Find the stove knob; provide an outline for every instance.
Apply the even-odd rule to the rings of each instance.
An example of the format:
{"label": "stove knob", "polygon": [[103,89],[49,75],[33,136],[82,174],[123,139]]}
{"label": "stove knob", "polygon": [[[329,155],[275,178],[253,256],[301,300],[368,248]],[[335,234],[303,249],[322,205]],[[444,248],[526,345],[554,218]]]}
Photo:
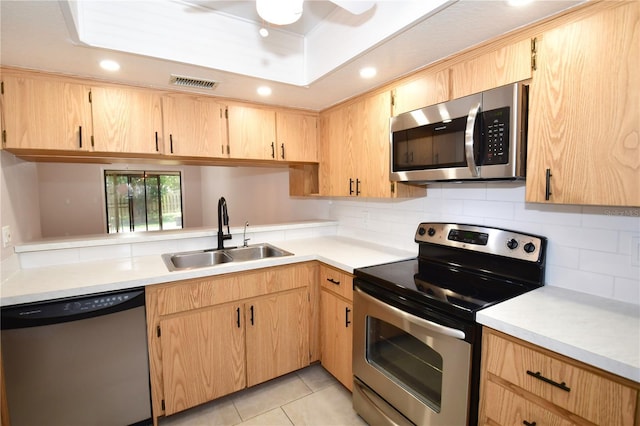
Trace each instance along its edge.
{"label": "stove knob", "polygon": [[512,238],[507,243],[507,247],[512,250],[516,249],[518,246],[518,241]]}
{"label": "stove knob", "polygon": [[428,235],[432,237],[434,236],[436,232],[434,228],[430,227],[428,231]]}
{"label": "stove knob", "polygon": [[536,250],[536,246],[533,243],[529,242],[530,243],[526,243],[523,248],[526,253],[531,253],[535,251]]}
{"label": "stove knob", "polygon": [[421,236],[423,236],[426,232],[424,228],[422,227],[420,227],[418,231],[418,234]]}

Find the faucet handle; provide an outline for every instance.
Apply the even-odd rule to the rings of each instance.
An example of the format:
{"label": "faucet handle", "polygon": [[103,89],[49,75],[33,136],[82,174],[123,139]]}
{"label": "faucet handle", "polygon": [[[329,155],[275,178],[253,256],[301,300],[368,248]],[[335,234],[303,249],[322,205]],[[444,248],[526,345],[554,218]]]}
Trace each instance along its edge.
{"label": "faucet handle", "polygon": [[245,223],[243,235],[243,246],[246,247],[248,246],[247,242],[251,239],[250,238],[246,238],[246,232],[248,225],[249,227],[249,223],[247,220]]}

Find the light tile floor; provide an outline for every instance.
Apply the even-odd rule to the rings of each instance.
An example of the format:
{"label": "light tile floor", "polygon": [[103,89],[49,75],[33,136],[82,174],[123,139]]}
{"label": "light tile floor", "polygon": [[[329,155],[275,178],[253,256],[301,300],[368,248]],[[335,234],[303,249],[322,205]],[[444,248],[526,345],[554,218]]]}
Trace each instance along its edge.
{"label": "light tile floor", "polygon": [[159,426],[212,426],[216,425],[267,426],[303,426],[366,426],[365,422],[356,414],[352,407],[351,393],[318,364],[309,367],[248,389],[160,420]]}

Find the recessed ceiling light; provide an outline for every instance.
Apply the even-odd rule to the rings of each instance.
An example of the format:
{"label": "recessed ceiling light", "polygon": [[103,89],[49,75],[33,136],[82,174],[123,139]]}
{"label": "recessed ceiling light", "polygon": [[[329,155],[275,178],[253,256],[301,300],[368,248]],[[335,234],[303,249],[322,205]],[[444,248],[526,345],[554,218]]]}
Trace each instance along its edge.
{"label": "recessed ceiling light", "polygon": [[370,78],[374,77],[377,73],[377,70],[373,67],[365,67],[360,70],[360,76],[363,78]]}
{"label": "recessed ceiling light", "polygon": [[100,62],[100,66],[104,69],[108,71],[117,71],[120,69],[120,65],[116,62],[112,60],[103,60]]}
{"label": "recessed ceiling light", "polygon": [[265,38],[269,36],[269,32],[267,28],[263,27],[261,29],[260,27],[259,33],[261,37]]}
{"label": "recessed ceiling light", "polygon": [[259,88],[258,86],[257,93],[261,96],[267,96],[271,95],[272,91],[273,90],[269,87],[265,86],[260,86]]}

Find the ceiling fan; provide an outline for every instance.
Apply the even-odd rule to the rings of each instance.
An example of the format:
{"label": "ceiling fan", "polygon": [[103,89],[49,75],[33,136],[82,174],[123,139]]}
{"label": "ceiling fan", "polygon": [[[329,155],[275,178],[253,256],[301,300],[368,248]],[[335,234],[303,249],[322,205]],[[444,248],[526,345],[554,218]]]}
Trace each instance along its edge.
{"label": "ceiling fan", "polygon": [[[256,9],[259,16],[266,21],[275,25],[286,25],[294,23],[302,16],[303,10],[303,0],[256,0]],[[353,14],[358,15],[365,12],[375,5],[375,1],[355,0],[328,0],[331,2]]]}

